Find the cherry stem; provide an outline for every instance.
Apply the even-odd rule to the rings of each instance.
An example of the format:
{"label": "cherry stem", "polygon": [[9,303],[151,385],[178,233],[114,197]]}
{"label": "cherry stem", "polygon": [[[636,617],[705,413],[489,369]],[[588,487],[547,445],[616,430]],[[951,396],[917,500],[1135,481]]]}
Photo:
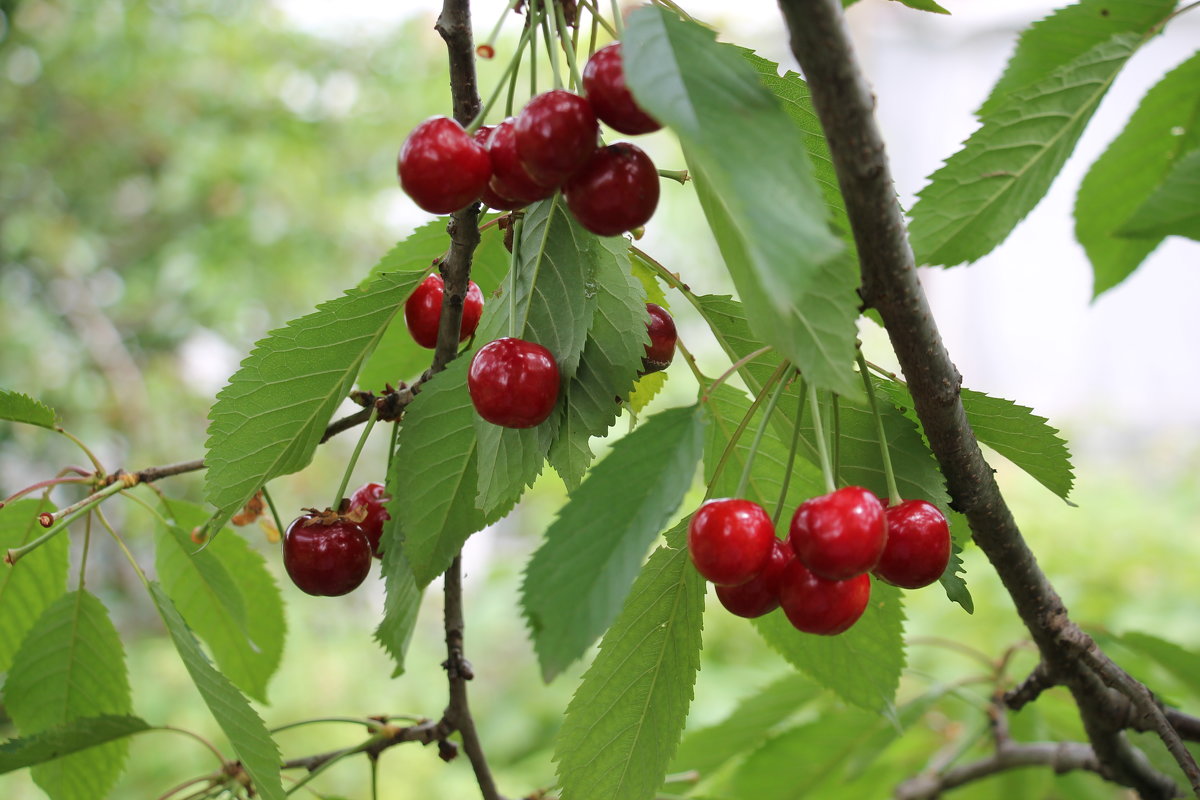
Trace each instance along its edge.
{"label": "cherry stem", "polygon": [[565,17],[561,3],[546,0],[553,3],[556,25],[560,44],[566,56],[571,79],[571,87],[577,92],[583,92],[582,78],[578,70],[576,51]]}
{"label": "cherry stem", "polygon": [[224,756],[214,744],[202,736],[189,730],[169,725],[162,725],[149,728],[148,731],[165,731],[177,733],[190,737],[201,744],[213,754],[223,766],[228,763]]}
{"label": "cherry stem", "polygon": [[597,37],[596,26],[601,26],[605,29],[607,33],[615,39],[621,39],[615,27],[604,19],[597,6],[594,0],[581,0],[581,4],[588,9],[591,14],[593,22],[592,28],[593,30],[589,47],[589,57],[595,50],[595,44]]}
{"label": "cherry stem", "polygon": [[794,426],[786,465],[781,483],[780,495],[772,518],[773,526],[777,528],[785,506],[788,491],[797,453],[802,419],[807,398],[805,390],[806,382],[801,378],[798,394],[798,400]]}
{"label": "cherry stem", "polygon": [[701,402],[707,402],[708,396],[726,380],[748,363],[758,357],[772,350],[772,346],[768,345],[756,350],[736,361],[709,386],[704,395]]}
{"label": "cherry stem", "polygon": [[345,496],[345,492],[354,469],[367,439],[377,419],[376,410],[372,407],[363,430],[343,474],[334,502],[331,507],[334,511],[338,511],[342,501]]}
{"label": "cherry stem", "polygon": [[513,226],[513,233],[510,266],[508,297],[508,309],[509,313],[508,328],[508,335],[512,338],[516,338],[516,318],[517,314],[516,303],[516,280],[520,258],[520,247],[523,231],[523,214],[517,214]]}
{"label": "cherry stem", "polygon": [[65,484],[91,484],[94,480],[89,477],[58,477],[41,481],[18,491],[4,500],[0,502],[0,509],[26,495],[38,490]]}
{"label": "cherry stem", "polygon": [[691,178],[688,169],[678,170],[673,170],[659,169],[657,171],[660,177],[674,180],[684,186]]}
{"label": "cherry stem", "polygon": [[541,0],[542,12],[540,16],[540,21],[543,32],[548,57],[552,71],[555,89],[562,89],[563,83],[557,53],[553,45],[551,26],[551,13],[547,5],[553,0]]}
{"label": "cherry stem", "polygon": [[[537,96],[537,35],[529,35],[530,97]],[[533,32],[539,24],[538,6],[533,0],[529,0],[526,33]]]}
{"label": "cherry stem", "polygon": [[654,0],[654,2],[675,12],[689,22],[696,22],[696,19],[689,14],[681,7],[671,0]]}
{"label": "cherry stem", "polygon": [[624,30],[624,26],[618,0],[611,0],[612,11],[614,19],[613,23],[615,28],[615,34],[619,39],[623,38]]}
{"label": "cherry stem", "polygon": [[490,47],[493,51],[501,29],[509,13],[513,11],[517,5],[522,0],[511,0],[501,13],[490,35],[481,46]]}
{"label": "cherry stem", "polygon": [[[272,734],[310,725],[325,723],[343,723],[365,725],[373,731],[379,730],[387,724],[376,719],[351,717],[347,716],[327,716],[296,721],[268,729]],[[420,722],[417,718],[405,716],[397,717],[415,722]]]}
{"label": "cherry stem", "polygon": [[[787,385],[787,381],[782,379],[781,373],[778,382],[762,415],[758,428],[747,453],[735,496],[739,498],[744,497],[756,456],[772,414]],[[784,367],[790,366],[788,362],[784,362]]]}
{"label": "cherry stem", "polygon": [[84,591],[86,580],[86,569],[90,547],[91,527],[91,516],[89,515],[85,522],[85,527],[84,540],[80,562],[78,585],[79,591]]}
{"label": "cherry stem", "polygon": [[890,454],[882,416],[879,410],[873,382],[870,376],[867,364],[860,349],[857,354],[857,361],[871,410],[875,420],[877,440],[878,439],[889,498],[889,506],[897,505],[903,501],[897,486]]}
{"label": "cherry stem", "polygon": [[694,357],[681,340],[677,339],[676,344],[676,349],[682,356],[699,384],[703,384],[707,382],[707,378],[699,369]]}
{"label": "cherry stem", "polygon": [[261,488],[262,493],[274,520],[278,533],[282,536],[285,530],[280,516],[274,503],[270,493],[265,484]]}
{"label": "cherry stem", "polygon": [[14,565],[23,557],[47,542],[62,531],[72,522],[108,497],[127,487],[122,481],[118,481],[55,514],[44,514],[43,518],[49,518],[48,531],[38,538],[20,547],[8,549],[4,561],[10,565]]}
{"label": "cherry stem", "polygon": [[[705,499],[711,498],[718,479],[731,458],[742,435],[758,408],[767,396],[766,391],[774,382],[782,376],[788,367],[786,362],[779,366],[776,370],[768,379],[763,389],[753,401],[727,443],[714,469],[708,484]],[[706,392],[704,397],[708,397]]]}
{"label": "cherry stem", "polygon": [[102,477],[106,474],[104,469],[97,457],[81,440],[62,427],[55,427],[54,430],[68,439],[81,449],[94,466],[96,477]]}
{"label": "cherry stem", "polygon": [[832,427],[831,437],[832,467],[835,483],[840,483],[841,447],[841,428],[840,399],[838,394],[833,393],[831,397],[831,405]]}
{"label": "cherry stem", "polygon": [[[509,83],[510,76],[514,84],[523,49],[530,40],[530,29],[524,29],[514,55],[510,60],[498,81],[492,93],[476,115],[465,129],[468,134],[472,134],[482,125],[483,121],[497,101],[501,93]],[[508,96],[509,111],[511,111],[512,97],[513,93],[511,87]]]}
{"label": "cherry stem", "polygon": [[836,490],[829,454],[822,423],[820,407],[815,384],[809,384],[808,389],[809,401],[812,406],[814,436],[817,445],[819,458],[825,482],[827,492],[831,493]]}

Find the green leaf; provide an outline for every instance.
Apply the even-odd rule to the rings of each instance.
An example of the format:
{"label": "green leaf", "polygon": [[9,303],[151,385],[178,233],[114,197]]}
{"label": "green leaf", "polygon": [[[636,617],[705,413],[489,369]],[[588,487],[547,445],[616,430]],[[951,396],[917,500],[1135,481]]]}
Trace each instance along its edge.
{"label": "green leaf", "polygon": [[949,15],[949,11],[932,0],[896,0],[909,8],[940,14]]}
{"label": "green leaf", "polygon": [[[7,672],[23,639],[46,608],[65,592],[69,560],[69,538],[63,534],[53,538],[21,559],[18,564],[0,571],[0,673]],[[0,516],[0,553],[26,544],[44,532],[37,521],[39,513],[55,511],[53,504],[36,500],[20,500],[6,506]]]}
{"label": "green leaf", "polygon": [[602,641],[600,651],[570,703],[555,746],[562,800],[650,800],[662,783],[685,722],[699,665],[705,583],[690,563],[685,546],[686,520],[667,533],[667,542],[654,552],[636,580],[619,616]]}
{"label": "green leaf", "polygon": [[267,684],[280,663],[286,631],[286,625],[279,590],[262,557],[242,537],[231,533],[213,538],[204,549],[198,550],[188,532],[205,522],[208,516],[202,508],[182,501],[171,500],[167,505],[176,525],[168,527],[160,525],[156,543],[156,570],[159,581],[193,631],[207,643],[217,664],[226,677],[249,695],[262,702],[267,702]]}
{"label": "green leaf", "polygon": [[931,176],[929,185],[919,192],[919,201],[912,207],[910,232],[917,263],[950,266],[979,259],[1000,244],[1046,193],[1120,69],[1143,42],[1143,37],[1128,32],[1101,43],[1032,84],[1008,94],[1008,100],[981,117],[982,124],[959,151]]}
{"label": "green leaf", "polygon": [[716,43],[713,32],[658,8],[646,7],[631,14],[624,40],[627,82],[640,104],[679,135],[703,210],[741,298],[749,305],[756,332],[794,362],[820,386],[853,392],[852,363],[858,300],[855,290],[859,278],[839,238],[832,231],[822,195],[805,149],[803,133],[736,48]]}
{"label": "green leaf", "polygon": [[1194,694],[1200,697],[1200,653],[1189,650],[1159,637],[1139,632],[1128,632],[1117,638],[1125,646],[1160,665]]}
{"label": "green leaf", "polygon": [[[212,527],[220,527],[269,479],[303,469],[309,462],[332,415],[347,394],[361,366],[426,270],[383,274],[369,284],[318,306],[316,311],[274,331],[260,341],[219,395],[211,411],[207,442],[205,498],[219,510]],[[383,258],[388,265],[397,249]]]}
{"label": "green leaf", "polygon": [[1059,435],[1059,431],[1050,425],[1047,419],[1033,413],[1032,409],[1009,400],[994,397],[968,389],[963,389],[960,394],[968,419],[979,441],[987,445],[1019,467],[1056,495],[1066,500],[1073,486],[1074,478],[1070,455],[1065,441]]}
{"label": "green leaf", "polygon": [[1200,147],[1180,157],[1154,192],[1131,216],[1118,232],[1122,236],[1156,236],[1179,235],[1200,241]]}
{"label": "green leaf", "polygon": [[1163,235],[1149,232],[1142,238],[1128,238],[1119,232],[1134,213],[1153,196],[1183,155],[1200,145],[1200,96],[1195,89],[1200,80],[1200,54],[1196,54],[1170,72],[1146,94],[1122,131],[1091,167],[1080,185],[1075,204],[1075,236],[1088,254],[1094,273],[1094,294],[1098,295],[1123,281],[1159,244]]}
{"label": "green leaf", "polygon": [[0,774],[40,764],[147,730],[151,727],[141,718],[130,716],[102,715],[98,716],[76,718],[60,726],[48,729],[38,734],[10,740],[0,745]]}
{"label": "green leaf", "polygon": [[668,409],[649,418],[615,444],[606,458],[594,467],[546,532],[546,540],[530,560],[522,585],[522,603],[544,678],[548,681],[581,655],[613,622],[645,557],[646,550],[678,507],[693,480],[702,449],[703,424],[697,407]]}
{"label": "green leaf", "polygon": [[414,630],[423,595],[405,552],[403,533],[399,521],[403,505],[414,505],[410,501],[406,502],[395,479],[398,471],[393,470],[388,480],[388,493],[392,499],[388,504],[390,519],[384,522],[382,567],[386,594],[384,616],[373,636],[389,654],[396,665],[391,677],[396,677],[404,673],[407,652]]}
{"label": "green leaf", "polygon": [[663,371],[646,374],[637,380],[629,397],[629,406],[634,414],[640,414],[649,404],[665,385],[667,378],[667,373]]}
{"label": "green leaf", "polygon": [[57,425],[57,413],[53,410],[39,401],[21,393],[0,389],[0,419],[33,425],[53,430]]}
{"label": "green leaf", "polygon": [[[85,590],[66,593],[44,610],[14,657],[3,691],[8,713],[23,735],[28,736],[63,726],[80,717],[129,714],[133,711],[123,649],[118,634],[101,602]],[[128,751],[128,741],[117,740],[34,767],[32,771],[33,780],[54,800],[94,800],[109,793],[122,771]]]}
{"label": "green leaf", "polygon": [[170,598],[158,583],[151,581],[148,586],[151,596],[188,673],[220,727],[224,731],[259,795],[267,800],[281,800],[285,797],[280,776],[280,754],[262,720],[246,699],[228,679],[214,668],[202,651],[196,639]]}

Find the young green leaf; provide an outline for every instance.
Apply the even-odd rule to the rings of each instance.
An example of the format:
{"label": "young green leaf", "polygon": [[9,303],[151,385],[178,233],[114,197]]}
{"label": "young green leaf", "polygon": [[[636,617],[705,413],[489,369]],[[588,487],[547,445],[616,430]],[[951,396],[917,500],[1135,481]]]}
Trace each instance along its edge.
{"label": "young green leaf", "polygon": [[1072,489],[1074,478],[1069,451],[1058,430],[1051,426],[1046,418],[1034,414],[1032,409],[1002,398],[993,397],[964,388],[960,394],[969,421],[979,441],[989,446],[1011,461],[1052,492],[1065,500]]}
{"label": "young green leaf", "polygon": [[1157,188],[1131,216],[1119,230],[1117,235],[1134,237],[1179,235],[1200,241],[1200,147],[1180,157]]}
{"label": "young green leaf", "polygon": [[53,410],[39,401],[21,393],[0,389],[0,419],[33,425],[53,430],[57,424],[57,413]]}
{"label": "young green leaf", "polygon": [[522,604],[544,679],[550,680],[583,653],[605,630],[617,615],[650,545],[679,505],[692,482],[702,450],[703,425],[697,406],[665,410],[645,420],[631,433],[618,441],[605,459],[597,464],[550,525],[544,542],[529,562],[522,585]]}
{"label": "young green leaf", "polygon": [[[61,596],[43,612],[15,655],[4,686],[6,709],[22,735],[30,736],[63,726],[80,717],[131,714],[133,710],[123,648],[116,630],[101,602],[87,591],[74,591]],[[92,800],[107,795],[122,772],[129,742],[117,740],[32,767],[33,780],[54,800]]]}
{"label": "young green leaf", "polygon": [[1200,96],[1194,88],[1200,83],[1200,54],[1196,54],[1167,74],[1144,97],[1122,131],[1091,167],[1080,185],[1075,204],[1075,235],[1091,260],[1094,276],[1093,294],[1098,295],[1123,281],[1161,241],[1166,232],[1141,231],[1137,238],[1126,237],[1123,230],[1139,207],[1147,203],[1186,153],[1200,145]]}
{"label": "young green leaf", "polygon": [[[60,534],[21,559],[18,565],[0,570],[0,673],[7,672],[23,639],[46,608],[65,592],[67,578],[69,541],[67,536]],[[36,538],[44,531],[37,522],[39,513],[55,511],[54,506],[48,502],[26,499],[7,505],[0,515],[0,552],[21,546]]]}
{"label": "young green leaf", "polygon": [[650,800],[662,783],[685,722],[699,665],[705,583],[692,566],[685,546],[686,520],[667,533],[666,544],[656,550],[642,569],[618,617],[602,641],[599,652],[568,707],[555,747],[562,800]]}
{"label": "young green leaf", "polygon": [[395,479],[397,474],[394,469],[388,480],[388,492],[392,499],[388,504],[389,520],[384,522],[382,567],[386,594],[384,616],[373,636],[392,658],[396,665],[391,677],[396,677],[404,673],[407,652],[414,630],[423,595],[406,555],[403,540],[403,531],[399,523],[401,507],[412,503],[406,502]]}
{"label": "young green leaf", "polygon": [[101,715],[97,716],[75,718],[60,726],[45,730],[35,735],[18,738],[0,744],[0,774],[40,764],[147,730],[151,727],[143,720],[135,716]]}

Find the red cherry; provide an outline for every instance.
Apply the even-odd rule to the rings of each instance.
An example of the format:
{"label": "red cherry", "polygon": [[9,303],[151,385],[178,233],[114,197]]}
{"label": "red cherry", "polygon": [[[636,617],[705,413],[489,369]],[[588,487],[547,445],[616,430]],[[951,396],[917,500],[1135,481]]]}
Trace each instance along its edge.
{"label": "red cherry", "polygon": [[923,500],[908,500],[885,510],[888,532],[887,543],[874,572],[877,577],[896,586],[911,589],[920,588],[936,582],[948,566],[951,555],[951,538],[946,518],[935,505]]}
{"label": "red cherry", "polygon": [[491,165],[486,152],[455,120],[440,116],[425,120],[410,133],[399,154],[398,169],[401,186],[420,208],[435,214],[449,214],[479,200],[491,174]]}
{"label": "red cherry", "polygon": [[736,586],[717,586],[715,591],[720,602],[727,610],[736,615],[747,618],[753,618],[765,615],[779,606],[778,596],[784,570],[794,558],[794,554],[785,541],[775,539],[772,545],[772,551],[766,566],[763,571],[746,583]]}
{"label": "red cherry", "polygon": [[[441,275],[435,272],[430,274],[414,291],[406,301],[404,315],[406,324],[415,342],[422,347],[433,349],[436,344],[444,291],[444,281]],[[481,290],[473,281],[469,281],[467,294],[464,299],[459,341],[464,341],[474,334],[481,316],[484,302]]]}
{"label": "red cherry", "polygon": [[[492,188],[490,180],[484,189],[480,199],[482,203],[490,209],[501,210],[513,210],[522,206],[512,200],[497,194]],[[473,135],[473,139],[486,150],[489,138],[495,126],[480,126]],[[494,177],[495,166],[493,162],[492,168]]]}
{"label": "red cherry", "polygon": [[635,135],[649,133],[660,129],[661,125],[638,106],[626,84],[623,67],[621,42],[614,42],[595,52],[587,62],[582,77],[583,85],[588,99],[598,118],[617,131],[629,135]]}
{"label": "red cherry", "polygon": [[646,309],[650,316],[650,320],[647,326],[650,339],[650,343],[645,346],[645,355],[642,360],[643,374],[659,371],[667,368],[673,360],[677,338],[677,331],[672,317],[666,310],[656,304],[646,303]]}
{"label": "red cherry", "polygon": [[518,157],[515,135],[515,119],[509,118],[497,125],[488,140],[487,147],[493,171],[488,187],[495,196],[507,201],[514,209],[553,195],[556,185],[547,185],[534,179]]}
{"label": "red cherry", "polygon": [[360,585],[369,573],[371,558],[371,545],[362,527],[347,520],[321,514],[309,513],[299,517],[290,524],[283,539],[283,560],[286,571],[296,586],[307,594],[321,596],[337,596],[346,594]]}
{"label": "red cherry", "polygon": [[515,126],[516,151],[529,174],[543,185],[559,186],[582,166],[596,148],[599,129],[593,109],[584,98],[561,89],[555,89],[536,96],[529,101],[516,119]]}
{"label": "red cherry", "polygon": [[481,348],[472,359],[468,374],[468,390],[475,409],[486,421],[508,428],[527,428],[536,426],[546,420],[554,409],[559,392],[560,376],[557,364],[552,354],[541,345],[519,339],[506,337],[494,341]]}
{"label": "red cherry", "polygon": [[773,545],[776,538],[771,518],[757,503],[745,499],[725,498],[711,500],[703,504],[693,515],[688,528],[688,544],[691,559],[698,572],[714,584],[734,586],[745,583],[763,571],[771,557]]}
{"label": "red cherry", "polygon": [[870,579],[866,573],[844,581],[827,580],[811,573],[798,558],[790,562],[783,571],[779,596],[780,605],[791,624],[802,632],[823,635],[834,635],[844,632],[860,618],[868,603],[870,594]]}
{"label": "red cherry", "polygon": [[603,236],[617,235],[643,225],[651,218],[657,205],[660,191],[658,172],[651,160],[638,146],[625,142],[619,142],[596,151],[588,161],[564,184],[563,191],[568,207],[583,227],[593,233]]}
{"label": "red cherry", "polygon": [[869,571],[877,564],[887,541],[887,525],[880,500],[866,488],[850,486],[806,501],[797,508],[790,525],[789,541],[799,560],[809,569],[821,577],[830,580],[844,580]]}
{"label": "red cherry", "polygon": [[386,510],[385,504],[391,498],[386,495],[384,484],[374,482],[363,485],[350,496],[350,512],[353,513],[360,508],[366,514],[359,524],[368,538],[373,554],[376,558],[381,558],[380,544],[384,522],[390,520],[390,516]]}

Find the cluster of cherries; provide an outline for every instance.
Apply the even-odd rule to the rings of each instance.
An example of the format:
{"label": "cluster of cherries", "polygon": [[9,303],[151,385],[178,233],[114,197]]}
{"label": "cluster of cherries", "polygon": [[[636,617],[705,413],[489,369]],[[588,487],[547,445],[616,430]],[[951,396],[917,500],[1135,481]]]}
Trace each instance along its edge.
{"label": "cluster of cherries", "polygon": [[477,129],[472,137],[454,120],[440,115],[422,122],[410,134],[399,153],[398,170],[401,186],[423,210],[438,214],[452,213],[479,200],[492,209],[514,210],[550,196],[561,187],[568,208],[584,228],[600,236],[614,236],[644,225],[654,213],[659,197],[659,176],[651,159],[638,147],[625,141],[598,148],[598,118],[619,132],[632,135],[656,131],[661,125],[639,108],[625,84],[619,41],[600,49],[589,60],[581,77],[587,98],[558,88],[533,97],[517,117]]}
{"label": "cluster of cherries", "polygon": [[923,500],[908,500],[888,508],[868,489],[851,486],[805,501],[795,510],[786,541],[778,538],[771,518],[759,504],[744,499],[728,498],[709,500],[696,511],[688,527],[688,543],[691,559],[698,572],[716,585],[717,598],[732,614],[753,619],[781,606],[790,623],[802,632],[834,636],[847,630],[862,616],[870,596],[870,575],[902,588],[919,588],[936,582],[950,562],[951,542],[947,521],[935,505]]}
{"label": "cluster of cherries", "polygon": [[307,594],[319,596],[338,596],[346,594],[359,586],[368,574],[372,557],[381,558],[380,543],[384,522],[391,518],[384,507],[388,499],[383,484],[369,483],[356,490],[350,497],[345,511],[309,509],[289,525],[283,539],[283,560],[285,569],[295,585]]}

